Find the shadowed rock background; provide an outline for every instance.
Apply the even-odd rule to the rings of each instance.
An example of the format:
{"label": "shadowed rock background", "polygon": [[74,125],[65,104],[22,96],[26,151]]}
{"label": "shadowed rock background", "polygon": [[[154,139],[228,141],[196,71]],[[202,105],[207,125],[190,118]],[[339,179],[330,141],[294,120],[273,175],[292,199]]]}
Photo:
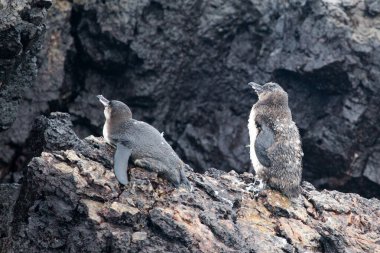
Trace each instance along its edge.
{"label": "shadowed rock background", "polygon": [[0,175],[3,182],[17,182],[21,175],[21,171],[35,154],[31,150],[30,141],[33,137],[30,131],[36,116],[54,111],[70,112],[76,132],[81,138],[93,134],[99,137],[104,120],[101,106],[94,95],[101,94],[108,98],[122,100],[130,106],[136,119],[147,121],[163,132],[180,156],[197,171],[201,172],[211,167],[227,171],[245,172],[252,169],[249,160],[247,121],[250,109],[256,98],[247,82],[252,81],[258,82],[277,81],[288,91],[292,113],[302,135],[304,154],[304,177],[318,187],[338,189],[349,192],[357,192],[368,197],[380,195],[380,5],[378,1],[349,0],[229,1],[208,0],[154,1],[147,0],[125,1],[65,1],[61,0],[51,1],[14,1],[0,0],[0,129]]}

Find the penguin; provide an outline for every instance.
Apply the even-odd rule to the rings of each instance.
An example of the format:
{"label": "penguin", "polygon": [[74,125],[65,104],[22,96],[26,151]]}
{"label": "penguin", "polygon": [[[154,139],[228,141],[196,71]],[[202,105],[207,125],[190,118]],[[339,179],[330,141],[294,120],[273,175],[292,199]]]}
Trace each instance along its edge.
{"label": "penguin", "polygon": [[248,126],[250,141],[250,158],[254,169],[256,173],[256,178],[263,183],[263,187],[268,186],[283,193],[286,197],[295,198],[299,196],[302,173],[302,160],[303,154],[300,136],[298,129],[295,123],[292,119],[292,115],[288,103],[288,95],[279,84],[271,82],[262,85],[252,82],[248,83],[258,95],[258,101],[253,105],[248,122]]}
{"label": "penguin", "polygon": [[164,177],[176,187],[183,185],[187,190],[192,191],[192,187],[185,175],[184,167],[191,168],[181,160],[164,138],[162,134],[154,127],[144,122],[133,119],[131,110],[127,105],[120,101],[114,100],[110,101],[101,95],[97,95],[98,99],[104,106],[104,113],[106,120],[103,129],[103,136],[106,142],[111,145],[116,147],[114,158],[114,172],[117,179],[121,184],[128,185],[127,171],[129,159],[135,165],[150,171],[153,171]]}

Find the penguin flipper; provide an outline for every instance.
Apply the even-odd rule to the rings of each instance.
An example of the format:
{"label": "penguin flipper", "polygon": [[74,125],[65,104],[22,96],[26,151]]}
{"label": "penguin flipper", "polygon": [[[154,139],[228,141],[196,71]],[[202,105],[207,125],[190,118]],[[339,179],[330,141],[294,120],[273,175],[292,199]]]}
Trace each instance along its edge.
{"label": "penguin flipper", "polygon": [[131,154],[131,149],[128,148],[122,144],[118,143],[116,147],[116,150],[114,158],[114,172],[117,179],[121,184],[126,185],[128,184],[128,178],[127,173],[128,165],[128,161]]}
{"label": "penguin flipper", "polygon": [[256,138],[255,145],[255,152],[257,157],[259,161],[263,166],[270,167],[271,165],[271,161],[268,154],[268,150],[274,143],[274,132],[264,123],[265,124],[261,124],[261,129],[259,133]]}

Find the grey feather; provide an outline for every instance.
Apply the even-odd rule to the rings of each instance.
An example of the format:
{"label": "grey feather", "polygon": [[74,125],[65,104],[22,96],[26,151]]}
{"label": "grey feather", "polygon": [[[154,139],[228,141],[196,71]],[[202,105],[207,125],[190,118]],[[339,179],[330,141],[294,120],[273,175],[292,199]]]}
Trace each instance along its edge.
{"label": "grey feather", "polygon": [[268,149],[273,145],[275,141],[274,138],[274,134],[273,130],[269,128],[266,124],[261,124],[261,129],[259,133],[256,138],[255,145],[255,149],[256,155],[258,159],[261,164],[267,167],[271,167],[271,161],[268,155]]}
{"label": "grey feather", "polygon": [[127,170],[128,166],[128,161],[131,154],[131,149],[127,148],[127,147],[120,143],[118,143],[117,146],[114,158],[114,172],[117,179],[121,184],[126,185],[128,184]]}
{"label": "grey feather", "polygon": [[292,118],[288,102],[288,94],[283,90],[281,86],[275,83],[267,83],[261,86],[255,83],[251,84],[258,96],[258,101],[253,105],[248,123],[248,127],[251,141],[250,146],[251,150],[250,154],[253,166],[255,170],[257,179],[261,180],[269,187],[280,191],[287,196],[293,198],[299,196],[300,190],[300,184],[302,177],[302,154],[303,156],[301,141],[298,129]]}
{"label": "grey feather", "polygon": [[164,177],[177,187],[181,184],[186,188],[191,190],[191,185],[186,177],[184,172],[185,164],[178,156],[160,132],[152,126],[144,122],[132,119],[132,113],[127,105],[117,100],[112,100],[107,103],[103,103],[105,98],[100,95],[98,97],[105,107],[104,113],[106,117],[106,121],[102,131],[106,141],[110,144],[117,146],[114,160],[116,177],[121,184],[128,184],[127,171],[128,160],[135,165],[148,170],[156,172]]}

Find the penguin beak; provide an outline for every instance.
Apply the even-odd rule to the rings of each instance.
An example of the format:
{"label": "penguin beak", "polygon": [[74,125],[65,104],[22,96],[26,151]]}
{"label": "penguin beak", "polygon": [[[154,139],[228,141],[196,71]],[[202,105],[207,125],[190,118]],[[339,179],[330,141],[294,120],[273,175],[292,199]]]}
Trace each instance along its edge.
{"label": "penguin beak", "polygon": [[251,82],[247,85],[250,85],[255,91],[258,95],[263,92],[263,87],[261,85],[254,82]]}
{"label": "penguin beak", "polygon": [[97,97],[101,103],[105,106],[108,106],[110,102],[110,101],[106,99],[106,98],[101,95],[97,95]]}

